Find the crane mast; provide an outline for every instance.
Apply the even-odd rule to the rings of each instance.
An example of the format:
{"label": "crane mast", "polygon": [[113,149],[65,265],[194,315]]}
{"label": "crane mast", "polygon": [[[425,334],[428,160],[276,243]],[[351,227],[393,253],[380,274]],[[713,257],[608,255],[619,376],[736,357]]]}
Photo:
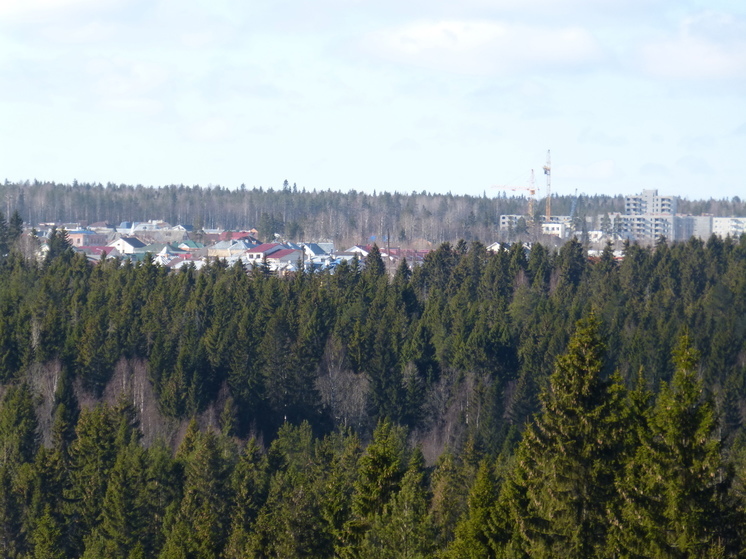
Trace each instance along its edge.
{"label": "crane mast", "polygon": [[547,223],[551,222],[551,165],[550,152],[548,149],[547,154],[547,160],[546,164],[543,168],[546,179],[546,199],[545,216],[545,220]]}

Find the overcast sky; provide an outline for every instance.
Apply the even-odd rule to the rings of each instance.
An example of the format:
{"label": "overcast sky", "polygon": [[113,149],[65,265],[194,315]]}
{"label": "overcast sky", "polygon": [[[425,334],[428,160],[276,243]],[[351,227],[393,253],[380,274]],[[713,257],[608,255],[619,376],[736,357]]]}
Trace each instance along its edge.
{"label": "overcast sky", "polygon": [[533,168],[543,197],[545,184],[542,168],[551,149],[554,193],[636,193],[647,187],[691,198],[746,196],[746,3],[742,0],[107,0],[0,0],[0,178],[158,185],[171,184],[280,187],[284,179],[307,189],[447,192],[493,196],[501,192],[492,185],[527,186]]}

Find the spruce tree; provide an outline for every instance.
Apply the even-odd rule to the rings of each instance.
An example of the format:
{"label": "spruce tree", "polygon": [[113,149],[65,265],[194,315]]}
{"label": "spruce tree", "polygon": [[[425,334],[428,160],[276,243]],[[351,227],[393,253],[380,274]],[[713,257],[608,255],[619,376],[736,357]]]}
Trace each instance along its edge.
{"label": "spruce tree", "polygon": [[409,465],[402,478],[400,489],[384,507],[382,513],[375,515],[361,546],[359,557],[374,559],[425,559],[431,557],[434,550],[434,532],[432,520],[428,513],[428,496],[425,486],[424,473],[424,461],[420,449],[415,449],[410,458]]}
{"label": "spruce tree", "polygon": [[107,557],[126,559],[131,550],[144,541],[147,521],[147,504],[145,500],[145,451],[135,440],[120,450],[111,473],[102,509],[101,522],[98,530],[105,543],[104,547]]}
{"label": "spruce tree", "polygon": [[173,523],[168,532],[164,547],[160,555],[161,559],[173,559],[179,557],[206,559],[219,556],[226,543],[229,527],[229,503],[227,499],[228,481],[228,465],[217,436],[210,432],[196,435],[192,450],[183,456],[185,467],[183,496]]}
{"label": "spruce tree", "polygon": [[38,520],[31,535],[32,551],[28,558],[32,559],[66,559],[67,555],[65,551],[61,528],[57,519],[52,513],[49,504],[45,508],[43,516]]}
{"label": "spruce tree", "polygon": [[33,396],[26,382],[9,387],[0,407],[0,466],[7,466],[10,471],[14,471],[22,464],[27,463],[33,460],[39,442],[37,417],[34,408]]}
{"label": "spruce tree", "polygon": [[394,425],[390,420],[385,419],[380,421],[373,435],[373,440],[359,460],[357,476],[354,486],[351,517],[346,526],[346,545],[340,547],[340,555],[344,557],[359,557],[361,542],[376,516],[381,514],[385,506],[399,489],[404,470],[405,434],[403,429]]}
{"label": "spruce tree", "polygon": [[706,394],[697,371],[699,356],[687,336],[680,339],[675,355],[677,369],[671,382],[663,385],[649,419],[647,432],[642,435],[640,445],[634,457],[626,466],[618,487],[623,499],[621,519],[614,527],[611,552],[627,557],[687,558],[692,557],[729,557],[738,555],[743,526],[743,504],[735,502],[728,492],[731,478],[723,460],[713,402]]}
{"label": "spruce tree", "polygon": [[598,332],[599,326],[594,316],[580,321],[564,355],[559,357],[548,388],[542,395],[542,411],[526,430],[517,453],[516,465],[506,483],[498,506],[504,507],[506,522],[501,529],[511,532],[516,548],[532,558],[555,557],[594,558],[601,556],[607,537],[606,509],[616,497],[615,478],[622,452],[621,391],[610,382],[603,379],[604,347]]}
{"label": "spruce tree", "polygon": [[455,537],[443,555],[445,559],[492,559],[496,557],[492,539],[492,513],[497,497],[497,486],[493,467],[486,461],[481,461],[474,484],[469,493],[467,511],[461,518],[455,530]]}

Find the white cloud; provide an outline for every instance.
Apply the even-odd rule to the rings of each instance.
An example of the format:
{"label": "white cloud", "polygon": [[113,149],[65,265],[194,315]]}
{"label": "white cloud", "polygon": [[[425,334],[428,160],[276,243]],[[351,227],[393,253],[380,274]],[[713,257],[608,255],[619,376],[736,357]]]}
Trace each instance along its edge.
{"label": "white cloud", "polygon": [[658,78],[689,79],[746,79],[746,23],[733,17],[720,14],[704,13],[683,20],[676,35],[644,45],[640,51],[641,63],[645,72]]}
{"label": "white cloud", "polygon": [[549,27],[538,27],[494,21],[441,21],[417,23],[377,32],[368,36],[365,43],[368,48],[378,55],[391,60],[432,69],[471,74],[503,74],[559,68],[563,69],[581,67],[602,58],[600,47],[593,36],[585,29],[578,27],[553,28]]}

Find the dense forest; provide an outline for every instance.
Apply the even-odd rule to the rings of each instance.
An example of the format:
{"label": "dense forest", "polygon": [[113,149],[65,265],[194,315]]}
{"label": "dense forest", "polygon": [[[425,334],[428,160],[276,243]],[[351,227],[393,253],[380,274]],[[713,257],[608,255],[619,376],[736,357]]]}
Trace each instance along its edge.
{"label": "dense forest", "polygon": [[[221,228],[226,230],[257,229],[263,232],[263,237],[277,233],[292,241],[330,240],[343,245],[366,243],[373,237],[407,248],[434,248],[442,242],[470,241],[477,240],[487,244],[505,237],[508,233],[499,231],[499,215],[504,214],[523,214],[527,212],[528,199],[504,190],[487,189],[482,196],[420,192],[367,194],[361,192],[307,191],[285,180],[275,187],[230,189],[218,186],[205,187],[177,185],[158,187],[74,183],[69,185],[41,181],[0,184],[0,203],[5,202],[5,215],[18,211],[25,222],[90,223],[105,221],[117,226],[124,221],[164,220],[172,224],[193,225],[197,228]],[[556,196],[552,196],[552,215],[573,215],[576,219],[593,218],[591,228],[601,228],[598,217],[608,212],[624,212],[624,196]],[[736,197],[731,200],[679,200],[679,212],[697,215],[746,216],[746,202]],[[544,201],[540,198],[535,205],[536,218],[543,212]]]}
{"label": "dense forest", "polygon": [[0,372],[0,549],[7,558],[430,557],[734,557],[744,555],[746,452],[746,238],[625,247],[623,261],[615,261],[610,247],[592,261],[575,239],[556,251],[539,244],[491,253],[479,242],[444,243],[412,271],[405,262],[389,277],[377,248],[362,262],[353,261],[329,273],[274,277],[262,266],[250,270],[216,261],[199,272],[190,267],[172,273],[148,260],[138,263],[110,259],[93,266],[70,249],[64,231],[54,231],[44,262],[28,261],[16,249],[20,235],[17,218],[0,222]]}

